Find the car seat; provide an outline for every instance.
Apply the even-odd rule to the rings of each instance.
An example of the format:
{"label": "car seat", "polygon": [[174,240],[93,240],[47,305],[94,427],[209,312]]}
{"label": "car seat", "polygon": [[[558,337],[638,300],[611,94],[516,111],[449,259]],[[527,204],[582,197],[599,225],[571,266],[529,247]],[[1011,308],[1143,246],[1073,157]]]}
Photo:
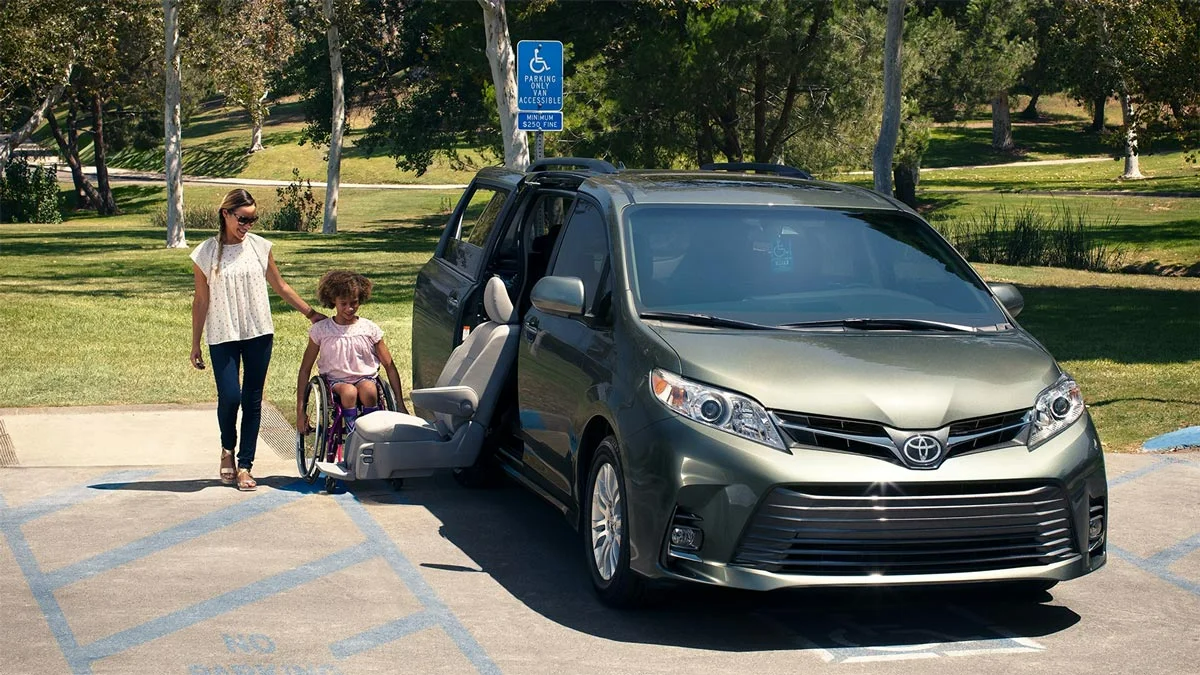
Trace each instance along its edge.
{"label": "car seat", "polygon": [[[519,335],[514,309],[503,280],[493,276],[484,289],[484,304],[488,319],[474,328],[464,342],[452,352],[434,387],[414,390],[410,394],[415,406],[435,413],[432,422],[416,416],[382,410],[362,417],[346,448],[344,472],[357,480],[374,478],[387,479],[431,475],[435,469],[471,466],[477,458],[517,354]],[[336,476],[335,467],[321,466],[321,470]]]}

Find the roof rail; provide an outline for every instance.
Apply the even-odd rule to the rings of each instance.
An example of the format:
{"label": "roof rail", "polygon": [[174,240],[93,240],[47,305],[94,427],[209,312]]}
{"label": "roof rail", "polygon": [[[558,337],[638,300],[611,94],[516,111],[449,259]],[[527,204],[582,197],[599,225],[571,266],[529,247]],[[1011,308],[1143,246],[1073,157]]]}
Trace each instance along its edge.
{"label": "roof rail", "polygon": [[591,158],[567,157],[559,157],[557,158],[544,158],[533,163],[528,167],[527,172],[545,171],[554,168],[566,169],[575,168],[580,168],[597,173],[612,174],[619,170],[607,161]]}
{"label": "roof rail", "polygon": [[813,176],[806,171],[781,164],[750,162],[733,162],[731,163],[708,163],[701,166],[700,170],[711,171],[752,171],[758,173],[769,173],[787,177],[799,178],[811,180]]}

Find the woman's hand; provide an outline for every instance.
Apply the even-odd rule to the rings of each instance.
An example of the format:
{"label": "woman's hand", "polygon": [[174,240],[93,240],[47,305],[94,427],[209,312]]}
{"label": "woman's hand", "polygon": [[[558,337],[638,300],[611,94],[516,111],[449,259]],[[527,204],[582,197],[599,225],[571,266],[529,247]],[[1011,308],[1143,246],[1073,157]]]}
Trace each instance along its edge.
{"label": "woman's hand", "polygon": [[314,308],[306,315],[311,324],[315,324],[328,318],[328,317]]}
{"label": "woman's hand", "polygon": [[205,370],[205,364],[202,356],[202,352],[200,346],[193,346],[190,355],[190,362],[192,366],[198,370]]}

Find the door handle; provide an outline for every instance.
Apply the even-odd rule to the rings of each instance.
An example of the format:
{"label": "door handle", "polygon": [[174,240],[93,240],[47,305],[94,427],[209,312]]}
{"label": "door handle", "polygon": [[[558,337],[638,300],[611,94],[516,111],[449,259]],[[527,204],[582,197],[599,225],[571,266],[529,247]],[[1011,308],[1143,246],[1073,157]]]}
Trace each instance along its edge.
{"label": "door handle", "polygon": [[524,325],[525,334],[527,339],[532,342],[536,337],[539,331],[539,321],[537,317],[529,317],[526,321]]}
{"label": "door handle", "polygon": [[456,295],[450,294],[447,299],[447,306],[450,311],[454,311],[458,308],[459,304],[459,299]]}

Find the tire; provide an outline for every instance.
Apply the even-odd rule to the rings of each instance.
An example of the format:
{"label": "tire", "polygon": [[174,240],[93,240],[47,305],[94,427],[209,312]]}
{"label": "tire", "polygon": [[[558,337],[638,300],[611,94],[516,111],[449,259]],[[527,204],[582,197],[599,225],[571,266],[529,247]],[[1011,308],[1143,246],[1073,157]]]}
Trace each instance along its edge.
{"label": "tire", "polygon": [[304,404],[305,413],[313,425],[308,434],[302,435],[297,431],[296,449],[298,474],[311,484],[315,481],[319,473],[316,463],[325,458],[329,427],[332,423],[332,402],[330,390],[318,375],[310,379],[305,393]]}
{"label": "tire", "polygon": [[646,580],[630,568],[630,553],[627,502],[624,479],[615,437],[610,435],[603,440],[596,449],[589,472],[581,510],[581,535],[587,566],[596,592],[601,601],[610,606],[621,608],[636,607],[645,600]]}

